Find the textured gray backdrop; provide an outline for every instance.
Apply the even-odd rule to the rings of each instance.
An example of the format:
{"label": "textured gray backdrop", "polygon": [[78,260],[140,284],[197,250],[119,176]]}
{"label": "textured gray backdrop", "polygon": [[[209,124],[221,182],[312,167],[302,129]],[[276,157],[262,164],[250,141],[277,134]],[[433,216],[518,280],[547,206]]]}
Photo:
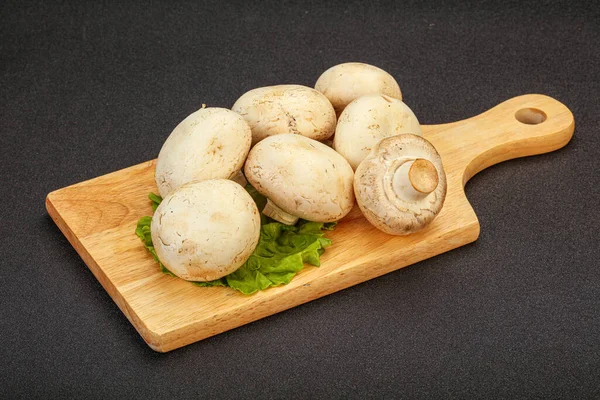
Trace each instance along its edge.
{"label": "textured gray backdrop", "polygon": [[[0,368],[0,398],[413,398],[600,398],[600,256],[598,212],[599,197],[600,9],[597,2],[489,1],[477,4],[458,1],[405,2],[321,1],[222,4],[218,2],[48,2],[32,3],[5,1],[0,3],[0,160],[1,170]],[[572,109],[577,125],[573,142],[558,152],[502,163],[478,174],[467,185],[466,192],[481,221],[481,237],[475,243],[277,315],[163,355],[150,351],[47,215],[43,204],[47,192],[154,158],[174,125],[203,104],[230,107],[241,94],[254,87],[282,83],[313,85],[322,70],[346,60],[376,64],[393,74],[401,84],[405,99],[425,125],[467,118],[521,93],[543,93],[554,97]]]}

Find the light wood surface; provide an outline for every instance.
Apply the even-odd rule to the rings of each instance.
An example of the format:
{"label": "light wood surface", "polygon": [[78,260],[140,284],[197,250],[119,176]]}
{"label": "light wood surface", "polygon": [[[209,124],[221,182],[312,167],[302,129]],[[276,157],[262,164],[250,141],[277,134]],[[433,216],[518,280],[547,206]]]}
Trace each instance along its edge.
{"label": "light wood surface", "polygon": [[[362,216],[358,206],[327,235],[334,242],[322,257],[322,267],[308,266],[287,285],[269,289],[247,296],[228,288],[203,288],[163,274],[134,232],[138,218],[153,213],[146,195],[151,191],[157,192],[153,177],[155,161],[151,161],[52,192],[47,196],[46,205],[50,215],[106,290],[152,349],[161,352],[166,352],[371,279],[474,241],[478,238],[480,228],[477,218],[464,193],[464,185],[473,175],[487,167],[509,159],[548,152],[561,148],[569,142],[574,130],[574,118],[566,106],[547,96],[531,94],[511,99],[476,117],[448,124],[423,126],[424,136],[433,143],[442,157],[448,180],[447,198],[443,210],[430,226],[418,233],[403,237],[389,236],[372,227]],[[522,111],[531,108],[535,111]]]}

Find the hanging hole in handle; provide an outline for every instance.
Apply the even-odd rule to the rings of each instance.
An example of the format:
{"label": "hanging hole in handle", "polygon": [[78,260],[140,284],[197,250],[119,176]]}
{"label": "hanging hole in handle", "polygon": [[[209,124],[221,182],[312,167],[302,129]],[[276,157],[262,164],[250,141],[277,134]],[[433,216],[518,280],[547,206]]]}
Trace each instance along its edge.
{"label": "hanging hole in handle", "polygon": [[515,113],[515,117],[519,122],[530,125],[536,125],[544,122],[547,118],[546,114],[542,111],[538,109],[534,108],[524,108],[519,110]]}

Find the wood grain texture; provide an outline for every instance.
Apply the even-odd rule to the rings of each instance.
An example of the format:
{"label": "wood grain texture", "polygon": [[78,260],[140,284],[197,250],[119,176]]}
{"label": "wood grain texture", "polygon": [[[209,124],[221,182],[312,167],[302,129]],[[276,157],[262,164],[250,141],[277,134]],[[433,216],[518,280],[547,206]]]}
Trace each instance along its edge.
{"label": "wood grain texture", "polygon": [[[153,214],[146,194],[157,191],[153,178],[155,161],[150,161],[52,192],[46,198],[47,211],[106,290],[152,349],[161,352],[166,352],[346,288],[477,240],[480,228],[477,218],[464,193],[464,185],[473,175],[487,167],[509,159],[553,151],[566,145],[573,135],[574,117],[566,106],[547,96],[531,94],[511,99],[478,116],[449,124],[422,126],[424,135],[438,150],[442,157],[448,180],[448,191],[444,208],[434,222],[421,232],[403,237],[389,236],[375,229],[362,216],[357,206],[328,235],[334,242],[322,257],[322,267],[307,266],[287,285],[269,289],[250,296],[223,287],[203,288],[161,273],[155,262],[134,233],[137,221],[141,216]],[[538,125],[519,122],[515,116],[517,111],[528,108],[540,110],[548,117]]]}

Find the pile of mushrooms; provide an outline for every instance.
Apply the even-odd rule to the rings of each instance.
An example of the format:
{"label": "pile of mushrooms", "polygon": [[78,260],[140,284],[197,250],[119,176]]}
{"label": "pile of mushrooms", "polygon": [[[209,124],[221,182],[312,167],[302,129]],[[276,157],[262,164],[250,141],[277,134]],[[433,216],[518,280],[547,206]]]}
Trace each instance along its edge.
{"label": "pile of mushrooms", "polygon": [[350,212],[356,200],[367,220],[383,232],[395,235],[404,235],[416,232],[431,222],[442,208],[446,192],[446,179],[441,159],[434,147],[423,137],[417,117],[403,101],[400,86],[390,74],[377,67],[360,63],[345,63],[330,68],[319,77],[314,89],[299,85],[282,85],[257,88],[242,95],[231,109],[204,107],[190,115],[177,125],[162,146],[156,164],[155,181],[163,200],[155,211],[151,228],[152,239],[159,259],[174,274],[186,280],[207,281],[223,277],[243,265],[255,249],[260,237],[260,211],[244,187],[247,182],[268,199],[263,214],[284,224],[293,225],[300,219],[319,222],[339,221]]}

